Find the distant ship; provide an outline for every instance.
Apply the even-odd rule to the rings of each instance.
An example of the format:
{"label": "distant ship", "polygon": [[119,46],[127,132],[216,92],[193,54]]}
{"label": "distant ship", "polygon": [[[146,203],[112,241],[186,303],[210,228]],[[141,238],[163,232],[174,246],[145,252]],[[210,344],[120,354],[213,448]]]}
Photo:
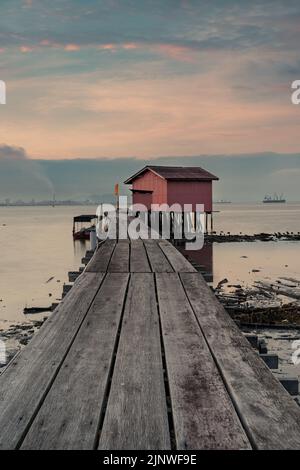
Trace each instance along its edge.
{"label": "distant ship", "polygon": [[229,204],[232,202],[228,200],[226,200],[220,199],[222,200],[217,200],[213,202],[216,204]]}
{"label": "distant ship", "polygon": [[264,198],[263,203],[286,203],[286,199],[282,196],[284,195],[282,193],[279,197],[275,192],[273,196],[266,195]]}

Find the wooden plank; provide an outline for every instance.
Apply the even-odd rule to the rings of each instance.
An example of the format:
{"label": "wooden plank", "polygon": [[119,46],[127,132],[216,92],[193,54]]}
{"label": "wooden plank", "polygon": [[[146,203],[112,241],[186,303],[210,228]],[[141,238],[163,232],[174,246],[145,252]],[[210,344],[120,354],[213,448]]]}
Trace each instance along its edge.
{"label": "wooden plank", "polygon": [[244,431],[202,334],[184,291],[178,275],[179,274],[156,274],[158,299],[170,392],[177,449],[251,449],[250,444]]}
{"label": "wooden plank", "polygon": [[99,448],[107,450],[144,449],[158,450],[163,449],[170,449],[170,440],[168,424],[166,400],[163,376],[158,313],[156,304],[154,280],[151,272],[141,274],[131,274],[128,295],[125,307],[123,323],[108,403],[100,439]]}
{"label": "wooden plank", "polygon": [[150,262],[151,268],[153,272],[164,273],[174,272],[174,271],[158,244],[158,240],[152,240],[143,240],[147,253]]}
{"label": "wooden plank", "polygon": [[117,244],[108,267],[108,272],[123,272],[128,273],[129,271],[129,249],[130,249],[128,240],[119,240]]}
{"label": "wooden plank", "polygon": [[86,272],[106,272],[110,261],[111,257],[116,245],[116,241],[108,239],[102,243],[87,266]]}
{"label": "wooden plank", "polygon": [[142,240],[131,240],[130,261],[130,271],[133,272],[140,273],[147,272],[151,272],[151,268],[149,264],[145,248],[143,243]]}
{"label": "wooden plank", "polygon": [[254,447],[260,449],[300,449],[300,410],[298,406],[281,385],[257,354],[210,290],[200,274],[184,273],[180,275],[185,289],[195,313],[228,389]]}
{"label": "wooden plank", "polygon": [[59,372],[22,445],[21,449],[93,449],[95,443],[103,404],[113,357],[129,275],[124,273],[112,273],[107,275],[101,287]]}
{"label": "wooden plank", "polygon": [[12,449],[18,446],[33,417],[38,410],[75,336],[98,290],[104,275],[103,274],[83,273],[75,282],[73,288],[51,315],[39,331],[30,342],[12,361],[0,377],[0,449]]}
{"label": "wooden plank", "polygon": [[160,240],[159,245],[162,250],[167,258],[169,262],[172,266],[175,272],[196,272],[196,270],[186,258],[169,242],[166,240]]}

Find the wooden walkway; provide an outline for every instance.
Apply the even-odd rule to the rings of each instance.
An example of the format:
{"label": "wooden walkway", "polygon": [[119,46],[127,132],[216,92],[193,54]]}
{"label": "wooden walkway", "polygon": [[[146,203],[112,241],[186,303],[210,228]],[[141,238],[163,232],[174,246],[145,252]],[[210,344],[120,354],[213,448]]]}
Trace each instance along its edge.
{"label": "wooden walkway", "polygon": [[14,359],[0,377],[0,449],[7,449],[182,449],[300,449],[300,409],[268,369],[221,306],[201,276],[171,244],[165,241],[144,240],[116,242],[109,240],[102,244],[71,290],[27,346]]}

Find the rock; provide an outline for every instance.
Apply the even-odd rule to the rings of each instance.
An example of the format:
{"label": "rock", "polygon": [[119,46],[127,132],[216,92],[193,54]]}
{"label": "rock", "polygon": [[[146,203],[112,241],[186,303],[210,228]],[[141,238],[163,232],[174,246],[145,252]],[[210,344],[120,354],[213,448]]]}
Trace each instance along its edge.
{"label": "rock", "polygon": [[228,283],[228,279],[226,278],[225,278],[219,282],[217,286],[217,289],[221,288],[223,284],[224,284]]}
{"label": "rock", "polygon": [[32,325],[27,325],[23,324],[25,325],[21,325],[18,327],[22,330],[30,330],[32,327]]}
{"label": "rock", "polygon": [[23,337],[20,341],[19,340],[20,344],[25,345],[27,345],[30,339],[31,338],[26,337],[24,339]]}

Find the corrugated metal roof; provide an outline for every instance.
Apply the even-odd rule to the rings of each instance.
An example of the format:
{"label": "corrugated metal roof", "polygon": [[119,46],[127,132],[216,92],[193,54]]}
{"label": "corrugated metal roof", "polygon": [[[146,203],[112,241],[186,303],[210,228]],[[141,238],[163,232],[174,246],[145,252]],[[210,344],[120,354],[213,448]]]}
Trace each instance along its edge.
{"label": "corrugated metal roof", "polygon": [[152,171],[166,180],[191,181],[219,180],[220,179],[216,176],[200,167],[159,166],[151,165],[147,165],[142,169],[129,178],[123,183],[128,184],[132,184],[133,180],[140,176],[147,171]]}

